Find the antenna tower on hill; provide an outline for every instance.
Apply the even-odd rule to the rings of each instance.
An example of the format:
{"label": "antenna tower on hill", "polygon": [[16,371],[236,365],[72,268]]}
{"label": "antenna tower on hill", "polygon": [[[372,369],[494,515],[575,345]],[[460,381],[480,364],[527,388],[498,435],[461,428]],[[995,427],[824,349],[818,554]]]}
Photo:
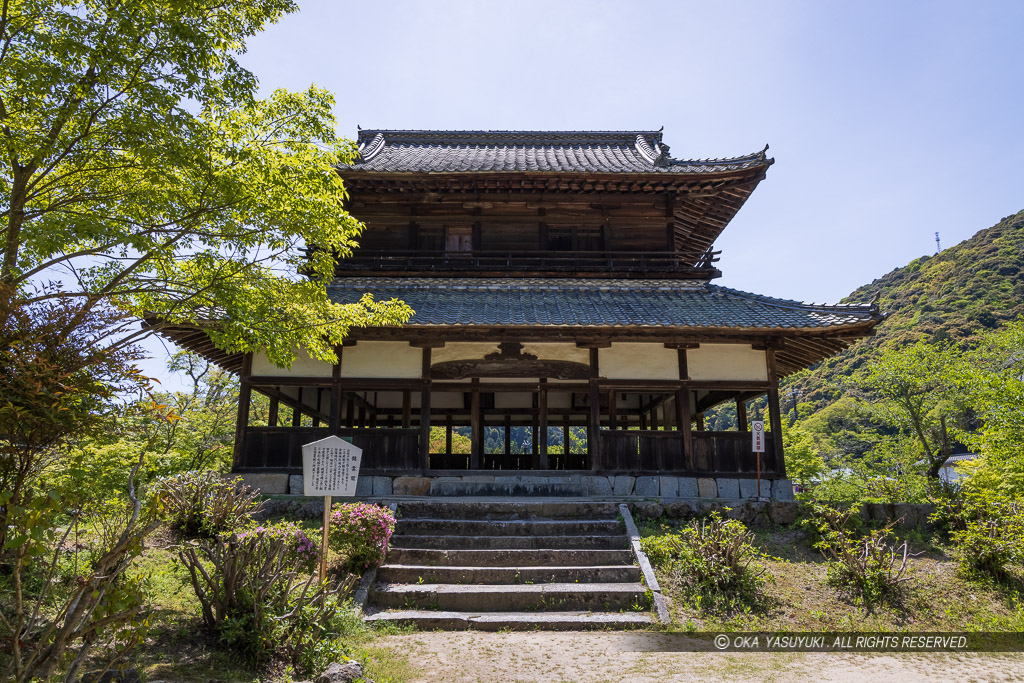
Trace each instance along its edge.
{"label": "antenna tower on hill", "polygon": [[937,255],[941,250],[939,232],[935,232],[936,252]]}

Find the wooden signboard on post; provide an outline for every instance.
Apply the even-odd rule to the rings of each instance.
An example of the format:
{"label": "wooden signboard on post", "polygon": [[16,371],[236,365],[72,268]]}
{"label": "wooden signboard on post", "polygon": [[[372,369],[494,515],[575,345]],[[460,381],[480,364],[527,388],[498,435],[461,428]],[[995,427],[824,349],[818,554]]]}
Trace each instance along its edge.
{"label": "wooden signboard on post", "polygon": [[764,422],[759,420],[754,420],[751,425],[752,443],[752,449],[755,454],[756,460],[757,482],[757,498],[761,499],[761,455],[765,450],[765,443]]}
{"label": "wooden signboard on post", "polygon": [[302,446],[304,496],[324,496],[323,532],[320,567],[320,582],[325,580],[331,501],[333,496],[354,497],[358,481],[362,450],[338,436],[331,436]]}

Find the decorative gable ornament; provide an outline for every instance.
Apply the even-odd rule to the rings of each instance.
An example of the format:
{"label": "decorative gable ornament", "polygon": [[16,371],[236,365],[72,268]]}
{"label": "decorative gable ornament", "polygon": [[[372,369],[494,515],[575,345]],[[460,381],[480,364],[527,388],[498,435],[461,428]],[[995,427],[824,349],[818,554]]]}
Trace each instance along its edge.
{"label": "decorative gable ornament", "polygon": [[337,436],[331,436],[303,445],[302,449],[304,496],[328,496],[355,497],[361,461],[362,450],[351,443]]}

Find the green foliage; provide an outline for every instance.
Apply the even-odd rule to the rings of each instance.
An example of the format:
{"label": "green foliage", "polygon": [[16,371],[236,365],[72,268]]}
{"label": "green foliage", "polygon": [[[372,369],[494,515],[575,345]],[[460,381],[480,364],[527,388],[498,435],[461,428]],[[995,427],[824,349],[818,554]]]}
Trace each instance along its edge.
{"label": "green foliage", "polygon": [[964,355],[964,361],[959,365],[956,377],[957,388],[971,406],[981,424],[977,430],[957,432],[957,438],[982,455],[981,459],[964,467],[963,472],[970,475],[968,487],[977,490],[991,490],[1005,498],[1024,498],[1024,352],[1024,321],[1014,321],[998,331],[984,337],[976,349]]}
{"label": "green foliage", "polygon": [[223,644],[249,662],[264,663],[275,657],[283,659],[304,674],[313,673],[304,667],[317,663],[317,658],[306,654],[305,650],[330,634],[331,625],[344,607],[344,599],[352,589],[357,577],[350,575],[338,584],[318,584],[316,575],[308,573],[317,554],[315,544],[294,524],[258,526],[241,533],[225,535],[187,544],[180,549],[179,556],[189,573],[190,582],[199,602],[204,623],[217,635]]}
{"label": "green foliage", "polygon": [[[238,63],[247,39],[297,7],[291,0],[251,0],[221,6],[203,3],[57,4],[44,0],[24,0],[5,7],[0,29],[5,48],[0,54],[0,196],[3,200],[0,228],[0,280],[16,287],[18,296],[29,302],[52,300],[89,307],[107,304],[156,324],[148,329],[119,328],[119,339],[132,339],[167,324],[203,324],[218,347],[232,351],[264,351],[272,361],[287,366],[301,347],[320,360],[336,361],[333,350],[352,325],[398,325],[412,314],[405,304],[366,299],[351,305],[334,304],[325,294],[337,257],[348,254],[363,226],[345,212],[346,193],[334,166],[353,160],[356,146],[336,135],[332,94],[313,86],[302,92],[275,91],[266,99],[257,99],[257,79]],[[28,283],[62,276],[73,270],[66,292],[30,293]]]}
{"label": "green foliage", "polygon": [[905,596],[905,584],[910,579],[906,575],[910,556],[907,542],[895,543],[891,524],[879,529],[868,530],[864,535],[858,535],[851,530],[855,525],[850,522],[855,510],[843,511],[820,504],[812,504],[812,521],[819,537],[814,546],[829,560],[828,579],[832,585],[848,591],[868,609],[880,603],[898,604]]}
{"label": "green foliage", "polygon": [[211,538],[220,533],[235,531],[246,526],[254,513],[258,512],[262,505],[258,490],[245,485],[241,477],[225,478],[210,470],[186,472],[158,480],[154,488],[155,494],[163,501],[164,517],[168,524],[190,538]]}
{"label": "green foliage", "polygon": [[828,471],[828,467],[824,460],[818,452],[812,435],[799,425],[789,426],[783,421],[783,442],[787,474],[792,481],[804,488],[812,487],[813,483],[820,480]]}
{"label": "green foliage", "polygon": [[345,556],[345,568],[354,571],[361,571],[380,564],[387,553],[389,540],[395,529],[396,521],[393,513],[388,507],[366,503],[346,503],[334,508],[331,514],[329,536],[331,545]]}
{"label": "green foliage", "polygon": [[834,459],[831,464],[835,469],[830,470],[811,486],[809,492],[803,497],[830,503],[843,503],[847,504],[870,502],[899,503],[904,502],[915,503],[928,501],[929,481],[925,473],[925,468],[916,444],[912,439],[895,437],[882,440],[860,458],[852,456]]}
{"label": "green foliage", "polygon": [[[143,542],[156,526],[154,509],[145,507],[135,495],[132,477],[128,476],[127,497],[85,510],[67,511],[62,489],[38,490],[31,481],[18,493],[10,490],[0,491],[0,504],[12,529],[4,544],[6,571],[0,573],[0,640],[10,644],[7,657],[0,661],[0,676],[5,680],[24,682],[49,679],[59,670],[66,670],[66,680],[74,680],[82,661],[93,652],[114,665],[147,638],[148,626],[144,577],[130,571],[134,559],[142,552]],[[83,527],[84,543],[79,543],[79,527]]]}
{"label": "green foliage", "polygon": [[722,518],[719,512],[714,511],[705,518],[690,522],[675,533],[666,533],[645,537],[642,541],[643,548],[654,565],[672,575],[679,583],[698,609],[716,611],[748,610],[762,595],[762,590],[770,579],[763,561],[768,558],[753,545],[754,536],[741,521]]}
{"label": "green foliage", "polygon": [[952,452],[951,427],[957,424],[966,425],[968,414],[953,379],[954,369],[959,359],[956,351],[947,345],[919,343],[885,351],[871,364],[867,374],[861,381],[862,386],[881,400],[876,405],[889,422],[915,438],[928,465],[927,472],[929,477],[937,480],[939,469]]}
{"label": "green foliage", "polygon": [[[446,449],[446,427],[432,426],[430,429],[430,453],[444,453]],[[472,442],[469,436],[458,433],[453,430],[451,452],[453,454],[468,454],[471,452]]]}
{"label": "green foliage", "polygon": [[1024,565],[1024,508],[1017,498],[1003,498],[996,489],[977,486],[977,482],[972,482],[971,488],[944,487],[936,498],[934,511],[929,520],[950,538],[961,571],[966,575],[983,574],[998,578],[1004,577],[1007,565]]}

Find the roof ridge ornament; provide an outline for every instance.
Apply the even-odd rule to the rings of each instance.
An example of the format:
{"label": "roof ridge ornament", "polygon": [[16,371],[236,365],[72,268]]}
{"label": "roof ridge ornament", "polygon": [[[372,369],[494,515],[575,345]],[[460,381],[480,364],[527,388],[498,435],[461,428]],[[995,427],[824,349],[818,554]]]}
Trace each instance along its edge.
{"label": "roof ridge ornament", "polygon": [[359,146],[358,151],[363,162],[368,161],[383,149],[385,143],[385,139],[383,133],[377,133],[369,142]]}
{"label": "roof ridge ornament", "polygon": [[650,163],[657,165],[662,156],[661,152],[655,150],[644,136],[637,134],[635,141],[635,147],[640,156],[647,160]]}

